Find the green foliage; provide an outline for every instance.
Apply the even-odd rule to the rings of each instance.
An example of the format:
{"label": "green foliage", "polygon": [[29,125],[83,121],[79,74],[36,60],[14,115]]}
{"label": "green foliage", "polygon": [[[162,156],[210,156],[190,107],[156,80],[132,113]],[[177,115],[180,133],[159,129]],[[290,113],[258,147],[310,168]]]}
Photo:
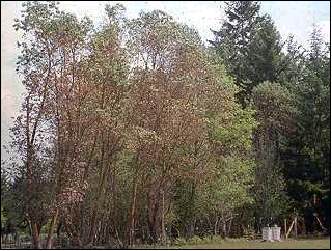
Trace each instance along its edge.
{"label": "green foliage", "polygon": [[296,112],[294,99],[289,91],[278,83],[264,82],[253,88],[253,103],[257,111],[256,116],[259,125],[255,133],[255,146],[257,163],[255,185],[253,190],[255,194],[255,205],[256,217],[261,217],[266,221],[271,218],[276,219],[287,211],[287,197],[285,193],[286,187],[282,171],[282,165],[280,159],[280,153],[285,144],[285,139],[290,133],[294,131],[294,121]]}
{"label": "green foliage", "polygon": [[[226,19],[217,35],[212,48],[205,48],[197,31],[185,24],[179,23],[164,11],[141,12],[138,18],[127,19],[123,5],[106,5],[107,21],[96,28],[88,18],[78,19],[75,15],[59,10],[56,2],[33,2],[23,3],[23,14],[21,20],[15,20],[14,28],[24,32],[23,41],[17,42],[22,51],[18,61],[18,71],[27,90],[21,111],[12,130],[12,145],[21,158],[12,166],[18,171],[10,183],[1,177],[1,225],[12,223],[17,227],[26,220],[44,232],[50,229],[54,213],[58,210],[61,223],[71,240],[85,245],[115,243],[120,246],[131,245],[137,240],[166,243],[167,233],[174,235],[176,246],[204,244],[209,240],[198,238],[210,233],[222,233],[225,238],[235,224],[246,225],[254,218],[279,219],[295,208],[303,215],[316,209],[326,225],[329,217],[330,133],[330,47],[324,45],[318,29],[312,33],[309,53],[304,53],[291,36],[288,40],[286,51],[282,52],[281,38],[270,16],[259,16],[259,1],[234,1],[226,3]],[[61,197],[65,189],[76,189],[81,195],[79,201],[67,196]],[[312,205],[313,196],[319,196],[320,205]]]}
{"label": "green foliage", "polygon": [[284,87],[277,83],[264,82],[253,89],[253,101],[254,105],[257,110],[257,118],[260,124],[260,128],[263,130],[267,130],[271,129],[275,130],[280,134],[285,136],[294,129],[294,121],[296,114],[296,109],[293,95]]}
{"label": "green foliage", "polygon": [[202,215],[216,214],[225,217],[229,217],[234,210],[239,207],[252,202],[252,199],[249,193],[249,189],[253,186],[253,172],[254,162],[249,160],[245,161],[230,157],[222,160],[219,167],[214,174],[213,182],[209,183],[202,187],[198,193],[198,203],[201,209]]}
{"label": "green foliage", "polygon": [[[281,53],[282,45],[281,38],[270,16],[268,15],[264,15],[258,19],[257,25],[253,31],[254,35],[251,42],[249,46],[248,59],[247,58],[248,64],[246,71],[246,76],[252,83],[252,88],[265,81],[276,81],[281,70],[281,59],[282,55]],[[248,89],[249,86],[244,88]]]}
{"label": "green foliage", "polygon": [[228,73],[235,78],[235,84],[239,86],[242,90],[237,95],[241,104],[244,106],[248,105],[252,89],[260,83],[267,81],[276,81],[281,71],[281,51],[282,47],[279,34],[274,25],[273,21],[269,15],[259,16],[259,12],[260,6],[259,2],[253,1],[234,1],[230,2],[226,2],[226,8],[225,13],[227,18],[222,25],[220,31],[214,31],[215,36],[215,40],[211,42],[222,59],[226,67]]}
{"label": "green foliage", "polygon": [[240,151],[242,148],[246,151],[250,150],[252,145],[252,132],[256,126],[256,122],[253,117],[254,111],[248,108],[244,110],[238,108],[238,110],[236,110],[227,117],[226,118],[227,120],[222,124],[215,120],[212,120],[211,124],[214,127],[212,137],[216,140],[223,144],[227,145],[231,151]]}
{"label": "green foliage", "polygon": [[[324,218],[325,225],[329,226],[330,213],[330,199],[329,192],[330,182],[328,178],[330,174],[330,68],[329,45],[324,45],[319,29],[315,26],[310,38],[310,50],[301,57],[293,60],[293,65],[296,63],[302,67],[300,76],[294,84],[288,87],[295,94],[295,98],[297,112],[295,117],[297,124],[296,130],[287,143],[287,147],[283,153],[284,157],[285,173],[287,180],[287,188],[289,195],[292,199],[292,204],[300,213],[305,215],[312,214],[311,210],[315,211],[319,217]],[[317,196],[319,203],[313,204],[313,196]],[[307,223],[310,230],[312,230],[312,224],[309,219]]]}

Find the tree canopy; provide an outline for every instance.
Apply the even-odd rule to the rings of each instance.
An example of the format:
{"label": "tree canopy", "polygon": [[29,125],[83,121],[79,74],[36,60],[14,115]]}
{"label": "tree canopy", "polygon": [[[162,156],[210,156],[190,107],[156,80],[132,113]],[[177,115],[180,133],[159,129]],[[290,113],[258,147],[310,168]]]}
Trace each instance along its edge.
{"label": "tree canopy", "polygon": [[96,28],[88,17],[79,19],[71,13],[60,10],[56,2],[23,2],[22,18],[15,20],[14,28],[24,33],[22,40],[18,42],[21,52],[17,62],[17,71],[25,88],[20,114],[15,118],[11,133],[12,140],[8,149],[17,157],[2,165],[1,186],[1,229],[11,226],[29,229],[34,248],[42,248],[42,233],[46,234],[45,248],[53,248],[55,235],[58,240],[65,235],[72,247],[88,247],[104,245],[119,248],[156,243],[165,244],[176,238],[212,235],[240,237],[249,230],[259,232],[268,224],[282,224],[283,220],[295,215],[304,217],[307,232],[317,230],[317,218],[325,232],[330,230],[330,45],[324,43],[318,28],[314,28],[310,38],[310,50],[304,51],[291,36],[283,41],[270,15],[259,13],[260,3],[255,1],[234,1],[226,3],[226,19],[209,47],[205,46],[196,30],[176,20],[162,10],[142,11],[137,18],[127,19],[125,7],[120,4],[105,6],[106,20]]}

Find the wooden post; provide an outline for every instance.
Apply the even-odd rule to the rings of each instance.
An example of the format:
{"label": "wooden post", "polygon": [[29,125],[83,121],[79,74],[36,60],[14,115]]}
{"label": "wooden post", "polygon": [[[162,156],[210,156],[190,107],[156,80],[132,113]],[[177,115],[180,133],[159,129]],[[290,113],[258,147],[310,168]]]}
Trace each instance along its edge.
{"label": "wooden post", "polygon": [[298,236],[297,222],[297,218],[296,216],[294,220],[295,222],[294,226],[295,234],[295,238],[299,237]]}
{"label": "wooden post", "polygon": [[287,223],[285,218],[284,221],[284,234],[286,240],[287,238],[287,234],[286,236],[287,230]]}
{"label": "wooden post", "polygon": [[317,220],[320,225],[320,227],[321,227],[323,231],[327,230],[327,228],[323,226],[322,222],[320,220],[317,215],[314,214],[315,219]]}
{"label": "wooden post", "polygon": [[286,234],[286,239],[287,239],[289,234],[293,228],[294,224],[295,224],[295,220],[294,219]]}

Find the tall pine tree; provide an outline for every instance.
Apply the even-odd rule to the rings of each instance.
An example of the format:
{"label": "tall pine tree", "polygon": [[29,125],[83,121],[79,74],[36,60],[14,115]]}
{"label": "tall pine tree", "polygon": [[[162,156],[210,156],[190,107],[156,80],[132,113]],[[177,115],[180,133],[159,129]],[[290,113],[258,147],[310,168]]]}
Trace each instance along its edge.
{"label": "tall pine tree", "polygon": [[248,104],[252,90],[257,85],[265,81],[275,81],[280,71],[280,63],[282,46],[280,36],[269,15],[259,16],[259,12],[260,6],[258,1],[233,1],[231,2],[226,2],[226,19],[219,31],[213,31],[216,39],[210,43],[215,47],[223,61],[229,74],[233,76],[237,85],[243,89],[237,94],[240,102],[244,107]]}
{"label": "tall pine tree", "polygon": [[[297,123],[297,127],[295,133],[289,138],[287,146],[282,155],[283,162],[285,166],[284,171],[287,181],[287,190],[292,202],[293,207],[299,214],[304,216],[307,231],[321,230],[325,228],[330,228],[330,160],[330,60],[329,53],[330,47],[324,43],[319,29],[314,28],[310,38],[310,48],[303,58],[300,58],[293,64],[297,69],[300,65],[302,74],[289,87],[294,94],[295,94],[298,112],[296,117]],[[293,82],[290,78],[288,81]]]}

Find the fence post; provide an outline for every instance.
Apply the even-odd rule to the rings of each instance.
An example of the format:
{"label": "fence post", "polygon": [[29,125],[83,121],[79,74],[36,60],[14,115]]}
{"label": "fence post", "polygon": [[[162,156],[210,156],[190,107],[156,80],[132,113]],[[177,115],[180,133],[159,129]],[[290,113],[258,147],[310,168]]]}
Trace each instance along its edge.
{"label": "fence post", "polygon": [[297,218],[296,216],[294,222],[295,220],[295,227],[294,225],[295,229],[295,238],[299,237],[298,236],[297,222]]}

